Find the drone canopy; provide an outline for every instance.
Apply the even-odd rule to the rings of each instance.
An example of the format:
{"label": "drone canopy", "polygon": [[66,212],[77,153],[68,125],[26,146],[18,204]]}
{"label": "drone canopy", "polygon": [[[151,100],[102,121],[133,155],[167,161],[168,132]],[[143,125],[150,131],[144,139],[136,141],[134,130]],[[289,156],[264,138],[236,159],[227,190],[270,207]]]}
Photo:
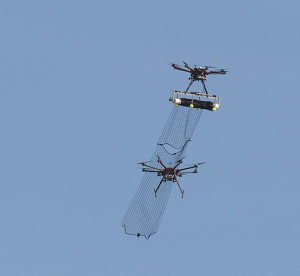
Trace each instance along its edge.
{"label": "drone canopy", "polygon": [[[167,181],[162,183],[156,198],[154,194],[154,190],[159,184],[161,180],[161,177],[151,173],[145,173],[141,183],[123,219],[122,224],[126,233],[132,235],[143,236],[147,239],[152,235],[157,232],[160,222],[168,201],[173,183],[174,182]],[[178,161],[182,158],[187,148],[188,144],[199,121],[202,111],[196,109],[181,106],[173,108],[157,144],[158,145],[152,159],[147,164],[151,166],[157,166],[157,159],[159,158],[165,164],[170,164],[170,166],[175,166]]]}

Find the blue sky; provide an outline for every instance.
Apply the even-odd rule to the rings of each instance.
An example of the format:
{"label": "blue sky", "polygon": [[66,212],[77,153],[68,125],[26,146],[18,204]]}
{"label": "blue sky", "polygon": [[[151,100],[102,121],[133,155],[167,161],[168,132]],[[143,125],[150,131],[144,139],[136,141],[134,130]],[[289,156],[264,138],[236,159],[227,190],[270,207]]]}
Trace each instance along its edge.
{"label": "blue sky", "polygon": [[[300,222],[299,217],[299,120],[300,88],[298,75],[300,62],[299,16],[300,8],[297,1],[121,1],[2,1],[0,21],[1,92],[0,207],[1,222],[0,233],[0,275],[275,275],[299,275]],[[209,76],[207,87],[210,92],[221,96],[221,109],[214,113],[204,111],[187,152],[186,163],[206,161],[197,175],[186,176],[181,182],[186,194],[183,200],[174,187],[158,232],[148,240],[125,235],[120,223],[143,175],[137,168],[136,162],[149,160],[172,107],[168,99],[172,89],[184,89],[187,85],[187,75],[172,69],[167,62],[179,63],[183,60],[192,64],[206,64],[229,68],[230,74],[223,76]]]}

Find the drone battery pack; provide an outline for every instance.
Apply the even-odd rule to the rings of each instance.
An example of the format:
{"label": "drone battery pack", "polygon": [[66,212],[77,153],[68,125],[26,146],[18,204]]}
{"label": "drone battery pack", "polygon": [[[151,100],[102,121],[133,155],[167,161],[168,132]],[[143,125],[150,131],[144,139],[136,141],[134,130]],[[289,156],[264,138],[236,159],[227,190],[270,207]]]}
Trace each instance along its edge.
{"label": "drone battery pack", "polygon": [[180,105],[188,107],[192,107],[196,108],[209,110],[212,111],[214,107],[214,103],[210,101],[205,101],[192,99],[182,98],[174,98],[173,101],[174,104]]}

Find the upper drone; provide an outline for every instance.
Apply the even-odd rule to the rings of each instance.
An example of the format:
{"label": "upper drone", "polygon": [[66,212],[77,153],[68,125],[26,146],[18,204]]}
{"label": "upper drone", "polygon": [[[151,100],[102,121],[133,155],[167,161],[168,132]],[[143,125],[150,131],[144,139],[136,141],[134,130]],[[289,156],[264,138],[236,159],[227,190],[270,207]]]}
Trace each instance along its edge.
{"label": "upper drone", "polygon": [[210,68],[216,68],[211,66],[200,67],[196,67],[192,68],[185,62],[183,62],[184,64],[184,68],[176,64],[172,63],[171,65],[174,69],[183,71],[188,72],[191,74],[190,79],[189,77],[190,82],[185,92],[187,92],[190,87],[194,81],[199,81],[199,79],[202,83],[205,93],[208,94],[207,90],[205,85],[206,75],[213,74],[226,74],[227,70],[223,69],[210,70]]}

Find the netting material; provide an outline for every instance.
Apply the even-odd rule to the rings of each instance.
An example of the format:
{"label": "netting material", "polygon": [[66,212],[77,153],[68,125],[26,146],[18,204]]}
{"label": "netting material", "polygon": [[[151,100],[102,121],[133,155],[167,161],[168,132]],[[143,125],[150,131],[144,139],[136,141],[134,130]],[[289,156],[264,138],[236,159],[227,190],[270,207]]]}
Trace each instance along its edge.
{"label": "netting material", "polygon": [[182,149],[189,140],[190,140],[197,125],[203,109],[198,110],[193,108],[189,108],[181,106],[173,107],[169,117],[157,145],[169,145],[176,149]]}
{"label": "netting material", "polygon": [[[159,184],[162,178],[161,176],[158,177],[156,173],[145,173],[140,185],[123,219],[122,224],[127,234],[142,236],[148,239],[152,235],[157,232],[160,223],[169,198],[173,183],[172,181],[163,182],[155,198],[154,190]],[[202,110],[178,106],[173,108],[158,142],[158,146],[151,160],[148,165],[158,167],[157,158],[159,157],[163,163],[171,167],[175,166],[178,160],[182,158],[185,152],[202,113]]]}

